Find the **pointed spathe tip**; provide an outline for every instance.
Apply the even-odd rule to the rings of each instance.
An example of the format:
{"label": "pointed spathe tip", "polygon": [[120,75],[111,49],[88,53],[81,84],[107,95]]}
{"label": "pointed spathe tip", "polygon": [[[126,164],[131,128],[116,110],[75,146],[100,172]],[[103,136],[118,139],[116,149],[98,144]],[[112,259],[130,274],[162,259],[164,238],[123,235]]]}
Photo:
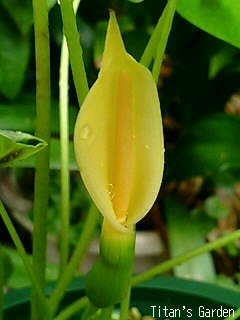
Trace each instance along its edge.
{"label": "pointed spathe tip", "polygon": [[119,28],[114,10],[110,9],[109,10],[110,18],[108,26],[106,40],[103,58],[102,66],[107,65],[114,57],[120,53],[126,53],[124,45]]}

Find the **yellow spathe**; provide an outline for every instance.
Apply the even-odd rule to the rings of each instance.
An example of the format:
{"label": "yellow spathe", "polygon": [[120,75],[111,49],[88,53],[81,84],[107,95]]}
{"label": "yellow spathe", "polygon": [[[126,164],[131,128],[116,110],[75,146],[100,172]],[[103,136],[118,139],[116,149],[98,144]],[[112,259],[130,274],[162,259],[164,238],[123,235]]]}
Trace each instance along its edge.
{"label": "yellow spathe", "polygon": [[145,216],[153,204],[157,196],[162,179],[164,160],[164,151],[162,125],[158,95],[155,83],[149,70],[135,61],[125,50],[114,12],[111,11],[102,65],[98,78],[86,98],[81,108],[77,119],[74,136],[75,154],[83,180],[93,200],[101,213],[115,229],[121,232],[132,232],[132,226]]}

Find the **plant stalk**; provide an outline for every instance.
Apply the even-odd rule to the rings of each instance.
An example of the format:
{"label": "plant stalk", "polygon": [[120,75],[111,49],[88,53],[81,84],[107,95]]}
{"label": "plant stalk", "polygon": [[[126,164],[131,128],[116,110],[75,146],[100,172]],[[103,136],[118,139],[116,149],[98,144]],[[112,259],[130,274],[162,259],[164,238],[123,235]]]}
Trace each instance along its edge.
{"label": "plant stalk", "polygon": [[34,289],[38,298],[40,305],[40,306],[44,313],[45,317],[44,319],[49,320],[51,320],[50,314],[49,310],[48,305],[41,287],[40,286],[38,279],[36,277],[29,259],[28,258],[24,248],[18,235],[13,225],[11,220],[8,215],[0,199],[0,214],[16,247],[17,250],[22,260],[26,270],[29,276],[32,286]]}
{"label": "plant stalk", "polygon": [[59,111],[60,133],[60,159],[61,163],[60,170],[60,177],[61,199],[61,225],[60,248],[60,256],[59,275],[61,276],[65,269],[68,260],[69,254],[69,245],[68,241],[69,237],[70,206],[70,187],[69,164],[69,130],[68,95],[68,89],[69,67],[69,59],[67,45],[65,37],[63,35],[61,51],[60,68],[59,93]]}
{"label": "plant stalk", "polygon": [[88,301],[88,299],[86,296],[74,302],[58,314],[59,315],[55,317],[54,320],[66,320],[73,316],[74,315],[78,312],[82,310],[86,305]]}
{"label": "plant stalk", "polygon": [[111,320],[112,318],[112,316],[113,306],[109,306],[111,307],[101,309],[101,312],[98,318],[98,320]]}
{"label": "plant stalk", "polygon": [[148,68],[151,62],[155,57],[155,61],[153,67],[153,71],[152,71],[155,82],[157,82],[160,72],[160,70],[165,50],[167,42],[171,28],[177,2],[177,0],[169,0],[156,26],[146,47],[140,60],[141,64]]}
{"label": "plant stalk", "polygon": [[[49,185],[49,162],[50,122],[51,105],[50,86],[50,55],[49,42],[48,19],[48,13],[47,0],[33,0],[34,29],[35,37],[36,78],[36,136],[44,140],[48,143],[48,147],[47,147],[38,153],[36,163],[34,202],[34,226],[33,249],[33,266],[36,278],[38,279],[42,293],[45,289],[45,278],[46,256],[47,234],[47,219],[48,207]],[[33,288],[32,296],[31,315],[31,320],[45,319],[45,315],[40,309],[38,296],[35,289]]]}
{"label": "plant stalk", "polygon": [[119,320],[128,320],[129,309],[130,305],[131,290],[131,286],[129,286],[126,296],[125,296],[120,305],[120,316]]}
{"label": "plant stalk", "polygon": [[61,277],[56,286],[49,300],[51,313],[53,316],[56,312],[60,302],[64,295],[66,289],[74,276],[83,256],[88,245],[90,240],[91,240],[97,224],[98,218],[98,211],[96,207],[92,204],[88,213],[88,215],[80,238],[72,256],[66,268],[64,273]]}
{"label": "plant stalk", "polygon": [[[98,318],[98,315],[96,313],[101,310],[100,309],[94,305],[88,300],[88,304],[87,302],[86,307],[80,319],[83,320],[87,320],[96,319],[100,320]],[[106,320],[108,320],[107,318]]]}
{"label": "plant stalk", "polygon": [[73,6],[71,0],[61,0],[61,12],[62,16],[64,33],[66,37],[70,59],[71,66],[76,90],[78,99],[79,105],[81,105],[87,94],[89,90],[85,69],[83,60],[81,44],[80,43],[80,38],[77,27]]}
{"label": "plant stalk", "polygon": [[155,83],[157,83],[159,78],[160,72],[161,67],[169,35],[171,30],[173,19],[177,4],[177,0],[169,0],[160,19],[159,28],[159,29],[161,33],[158,38],[157,40],[156,51],[156,55],[153,66],[152,73]]}
{"label": "plant stalk", "polygon": [[202,254],[212,251],[221,247],[240,238],[240,230],[236,230],[238,231],[233,232],[230,234],[222,237],[212,242],[206,244],[195,249],[188,251],[187,252],[167,261],[162,263],[151,269],[139,275],[135,276],[132,280],[132,286],[135,286],[140,284],[156,276],[161,274],[166,271],[167,271],[180,264]]}
{"label": "plant stalk", "polygon": [[[69,255],[69,245],[68,241],[69,237],[70,206],[70,187],[69,164],[69,115],[68,111],[69,107],[68,94],[69,84],[68,86],[69,76],[69,57],[66,39],[63,34],[61,51],[60,68],[59,93],[59,111],[60,133],[60,148],[61,166],[60,170],[61,182],[61,226],[60,249],[60,276],[64,271],[67,264],[68,259]],[[74,0],[73,4],[75,15],[80,3],[80,0]]]}

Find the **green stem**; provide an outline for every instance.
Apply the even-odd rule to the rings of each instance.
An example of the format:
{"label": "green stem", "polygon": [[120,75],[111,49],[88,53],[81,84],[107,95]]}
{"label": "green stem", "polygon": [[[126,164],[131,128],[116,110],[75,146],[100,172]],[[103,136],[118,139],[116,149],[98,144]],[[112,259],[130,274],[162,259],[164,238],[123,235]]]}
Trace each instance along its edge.
{"label": "green stem", "polygon": [[[35,45],[36,67],[36,81],[37,85],[36,100],[36,136],[43,139],[49,144],[50,142],[50,115],[51,111],[50,80],[50,55],[49,42],[48,19],[48,13],[47,0],[33,0],[34,27],[35,33]],[[46,247],[47,239],[47,225],[49,178],[49,146],[37,154],[35,181],[34,204],[34,227],[33,250],[33,266],[36,277],[38,279],[42,292],[44,292],[45,286]],[[45,319],[45,315],[40,310],[38,302],[38,296],[35,290],[33,288],[32,299],[32,320]]]}
{"label": "green stem", "polygon": [[68,109],[68,78],[69,72],[68,55],[68,51],[66,42],[65,37],[63,37],[62,44],[61,52],[60,69],[60,79],[59,83],[60,91],[59,103],[60,129],[60,149],[61,165],[60,174],[61,178],[60,182],[61,194],[61,225],[60,248],[60,276],[64,271],[68,260],[69,252],[69,247],[68,243],[69,235],[70,208],[70,187],[69,164],[69,129],[68,122],[69,118]]}
{"label": "green stem", "polygon": [[[68,91],[69,69],[69,57],[67,45],[65,36],[63,35],[61,52],[60,66],[59,96],[60,136],[61,164],[60,174],[61,178],[61,227],[60,250],[60,277],[62,273],[63,273],[67,263],[69,255],[69,243],[68,245],[69,233],[70,209],[70,187],[69,164],[69,129],[68,122],[69,124],[68,103]],[[74,0],[73,4],[75,15],[80,3],[80,0]]]}
{"label": "green stem", "polygon": [[148,68],[149,67],[152,60],[156,55],[156,50],[157,42],[161,34],[162,16],[161,16],[153,32],[147,45],[139,62],[143,65]]}
{"label": "green stem", "polygon": [[74,82],[77,94],[79,105],[81,105],[87,94],[89,90],[88,85],[84,64],[82,54],[82,50],[81,45],[79,39],[79,35],[73,8],[71,0],[61,0],[61,10],[64,30],[64,34],[65,34],[68,46],[69,53],[71,66],[73,74]]}
{"label": "green stem", "polygon": [[4,268],[3,261],[2,251],[1,242],[0,245],[0,320],[3,320],[3,312],[4,296],[4,284],[3,271],[4,273],[3,268]]}
{"label": "green stem", "polygon": [[225,320],[234,320],[239,318],[240,316],[240,308],[239,308],[233,312],[229,317],[225,318]]}
{"label": "green stem", "polygon": [[173,18],[176,7],[177,0],[169,0],[156,26],[139,62],[148,68],[153,58],[155,57],[155,60],[153,68],[153,75],[156,83],[157,82],[159,75],[164,53],[171,28]]}
{"label": "green stem", "polygon": [[131,292],[131,288],[129,285],[128,291],[126,295],[122,301],[120,305],[120,316],[119,320],[127,320],[128,318],[130,303]]}
{"label": "green stem", "polygon": [[28,258],[24,248],[19,238],[10,218],[9,217],[0,199],[0,213],[3,220],[13,241],[22,260],[24,264],[26,270],[28,274],[33,288],[36,293],[42,309],[44,313],[44,319],[49,320],[51,320],[50,314],[48,306],[47,301],[36,277],[31,264]]}
{"label": "green stem", "polygon": [[111,320],[112,318],[112,316],[113,306],[109,306],[111,307],[101,309],[101,312],[98,318],[96,319],[99,320]]}
{"label": "green stem", "polygon": [[86,305],[88,301],[88,299],[85,295],[85,297],[83,297],[77,301],[76,301],[70,305],[58,314],[59,315],[55,317],[54,320],[64,320],[68,319],[74,315],[78,312],[82,310]]}
{"label": "green stem", "polygon": [[94,305],[88,300],[88,302],[84,311],[80,319],[83,320],[89,320],[93,318],[93,316],[95,320],[96,318],[95,316],[96,314],[100,309]]}
{"label": "green stem", "polygon": [[156,57],[153,66],[152,73],[155,83],[157,83],[159,78],[160,72],[160,70],[162,63],[169,35],[171,30],[172,24],[173,19],[177,4],[177,0],[169,0],[163,13],[160,20],[161,20],[160,26],[161,30],[161,35],[158,40],[157,48],[156,53]]}
{"label": "green stem", "polygon": [[195,249],[189,251],[172,259],[162,263],[159,265],[139,275],[134,277],[132,280],[132,286],[135,286],[152,278],[163,273],[164,272],[171,269],[177,265],[178,265],[197,256],[211,251],[221,247],[240,238],[240,230],[236,230],[238,231],[233,232],[230,234],[222,237],[210,243],[208,243],[202,246]]}
{"label": "green stem", "polygon": [[88,245],[90,240],[92,239],[93,234],[95,230],[98,219],[98,212],[95,206],[93,204],[90,209],[80,238],[72,256],[66,268],[64,273],[57,284],[55,289],[51,296],[49,301],[50,305],[51,314],[53,315],[56,313],[58,306],[60,302],[63,297],[65,291],[75,274],[78,267]]}
{"label": "green stem", "polygon": [[[66,39],[64,35],[63,35],[61,51],[60,67],[59,96],[59,102],[60,129],[61,163],[60,176],[61,174],[61,230],[60,253],[60,276],[64,270],[68,260],[69,252],[68,240],[69,236],[70,205],[70,197],[69,164],[69,129],[68,122],[69,118],[68,111],[68,90],[69,68],[69,57]],[[80,1],[80,0],[75,0],[73,4],[74,6],[74,11],[76,14]]]}

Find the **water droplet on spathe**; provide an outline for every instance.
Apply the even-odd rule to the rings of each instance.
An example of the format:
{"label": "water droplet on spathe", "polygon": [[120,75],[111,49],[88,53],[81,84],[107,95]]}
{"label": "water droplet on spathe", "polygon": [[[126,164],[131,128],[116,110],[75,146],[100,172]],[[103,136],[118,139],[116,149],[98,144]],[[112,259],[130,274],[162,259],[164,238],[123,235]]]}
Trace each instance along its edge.
{"label": "water droplet on spathe", "polygon": [[83,126],[80,130],[80,137],[84,140],[86,140],[89,136],[90,130],[88,125]]}
{"label": "water droplet on spathe", "polygon": [[149,149],[150,148],[149,144],[146,144],[145,147],[145,149]]}
{"label": "water droplet on spathe", "polygon": [[110,197],[112,200],[115,196],[115,193],[114,193],[110,191],[109,192]]}
{"label": "water droplet on spathe", "polygon": [[110,183],[108,185],[108,191],[109,189],[108,193],[111,199],[113,199],[115,196],[115,194],[113,190],[113,185],[114,184]]}
{"label": "water droplet on spathe", "polygon": [[61,3],[61,1],[59,0],[57,0],[57,4],[60,5]]}
{"label": "water droplet on spathe", "polygon": [[126,221],[126,217],[118,217],[118,221],[122,224],[124,224]]}

